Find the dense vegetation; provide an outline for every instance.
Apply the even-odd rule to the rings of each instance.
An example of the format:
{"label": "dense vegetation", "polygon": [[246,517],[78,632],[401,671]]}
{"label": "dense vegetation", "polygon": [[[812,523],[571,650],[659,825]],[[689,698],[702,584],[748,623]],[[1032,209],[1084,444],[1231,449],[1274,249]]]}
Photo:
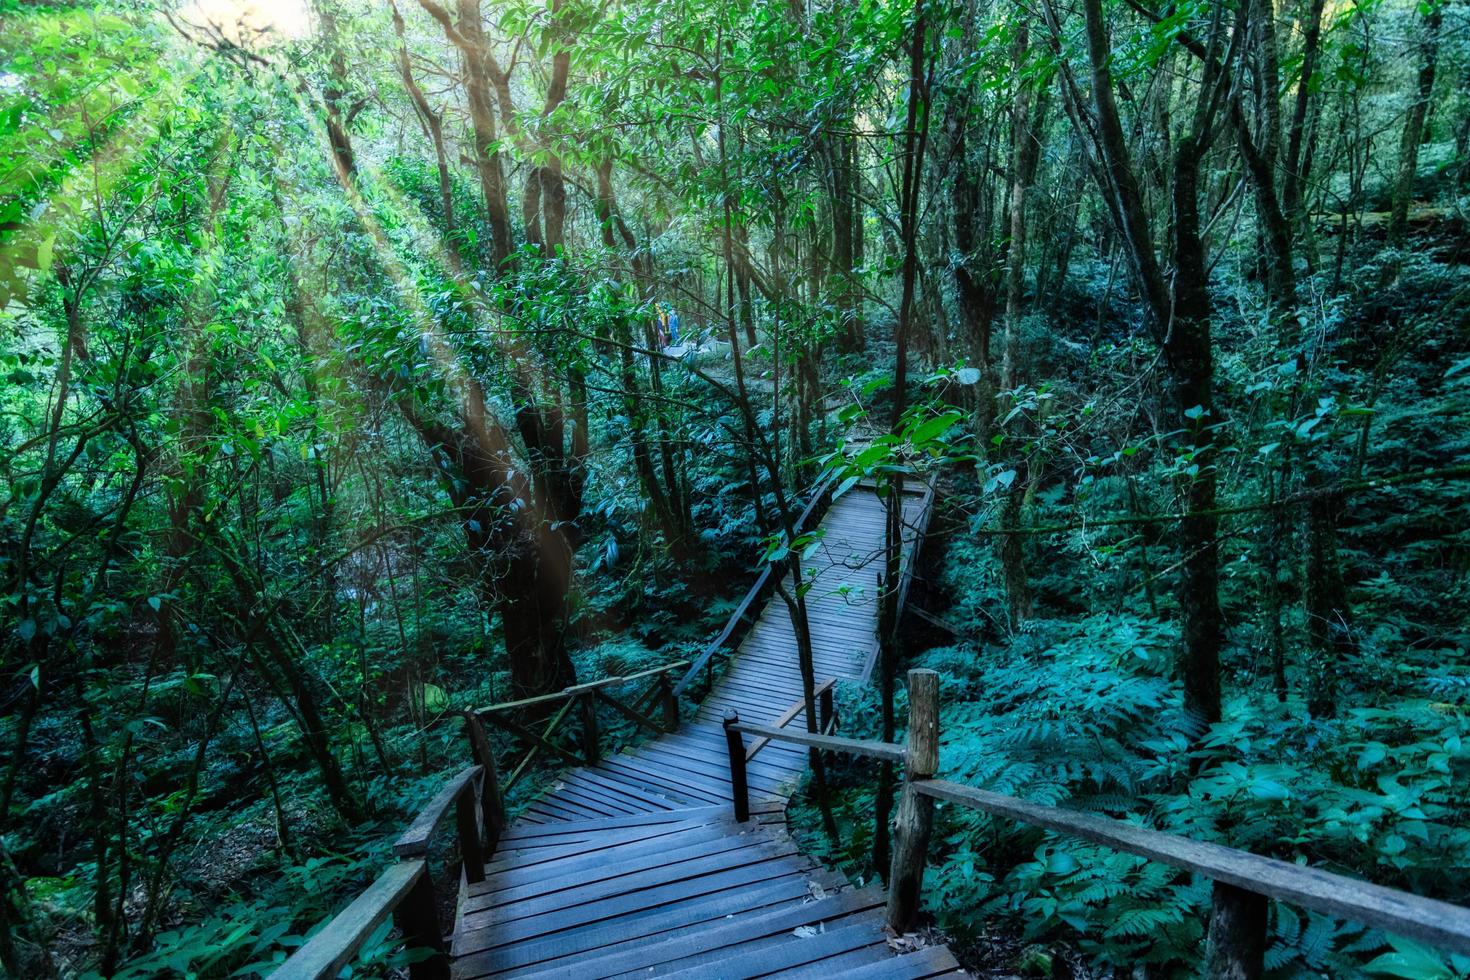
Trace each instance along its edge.
{"label": "dense vegetation", "polygon": [[[937,480],[940,502],[906,616],[886,590],[877,684],[842,692],[849,732],[893,738],[903,713],[900,670],[918,664],[942,672],[944,776],[1329,868],[1451,901],[1470,902],[1470,501],[1470,51],[1467,7],[1444,0],[1193,0],[819,2],[508,0],[36,3],[0,0],[0,742],[0,963],[12,976],[262,974],[373,874],[401,822],[465,754],[453,711],[686,657],[716,631],[763,561],[801,574],[794,515],[817,479]],[[1200,954],[1209,887],[1162,867],[986,818],[943,810],[924,903],[979,970],[1187,975]],[[1454,976],[1470,964],[1371,930],[1276,905],[1268,967],[1280,975]],[[893,782],[856,763],[830,772],[839,834],[799,809],[808,844],[864,875],[881,866]],[[681,315],[680,344],[660,343],[659,308]]]}

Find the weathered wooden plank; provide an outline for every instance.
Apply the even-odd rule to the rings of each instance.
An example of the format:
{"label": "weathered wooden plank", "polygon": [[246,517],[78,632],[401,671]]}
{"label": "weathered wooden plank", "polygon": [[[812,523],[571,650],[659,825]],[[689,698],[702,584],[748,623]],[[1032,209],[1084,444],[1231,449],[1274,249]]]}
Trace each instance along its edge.
{"label": "weathered wooden plank", "polygon": [[627,793],[637,796],[665,801],[668,809],[690,810],[700,808],[701,804],[696,801],[691,801],[681,795],[667,793],[619,770],[615,770],[600,764],[595,770],[583,770],[613,791]]}
{"label": "weathered wooden plank", "polygon": [[820,899],[757,909],[710,925],[696,933],[685,931],[659,937],[624,950],[599,956],[596,962],[599,975],[610,979],[629,980],[639,976],[657,976],[706,964],[723,957],[725,949],[755,948],[754,944],[779,942],[791,937],[794,929],[807,925],[819,928],[855,921],[852,917],[869,913],[882,906],[882,895],[873,889],[833,891]]}
{"label": "weathered wooden plank", "polygon": [[[865,966],[850,967],[843,972],[841,980],[925,980],[929,978],[953,974],[959,970],[959,964],[945,947],[930,946],[913,952],[880,960]],[[829,980],[832,976],[822,963],[813,967],[791,972],[790,976],[798,977],[802,980]],[[959,976],[969,976],[960,972]]]}
{"label": "weathered wooden plank", "polygon": [[[814,866],[809,858],[790,856],[778,859],[762,861],[634,892],[555,911],[531,918],[504,923],[488,929],[471,928],[455,936],[455,951],[504,946],[625,915],[661,908],[668,909],[715,893],[738,890],[753,884],[781,877],[810,874]],[[559,938],[547,942],[554,948]]]}
{"label": "weathered wooden plank", "polygon": [[659,974],[664,977],[688,980],[719,975],[724,980],[741,980],[793,969],[818,961],[829,963],[836,957],[866,948],[873,957],[889,955],[881,921],[873,918],[850,925],[840,926],[807,938],[790,936],[788,941],[752,950],[725,950],[726,955],[688,969]]}
{"label": "weathered wooden plank", "polygon": [[607,799],[596,793],[590,792],[569,784],[563,778],[546,791],[546,798],[555,801],[566,800],[593,811],[600,817],[637,814],[645,811],[641,808],[628,806],[619,802]]}
{"label": "weathered wooden plank", "polygon": [[563,773],[562,780],[591,791],[595,791],[610,799],[616,799],[639,807],[639,812],[676,809],[680,806],[666,797],[652,793],[629,784],[610,779],[598,768],[581,768]]}
{"label": "weathered wooden plank", "polygon": [[728,839],[698,847],[662,865],[632,869],[585,883],[558,881],[555,888],[543,894],[511,893],[511,900],[502,892],[490,906],[464,914],[462,925],[464,930],[501,929],[512,923],[542,918],[552,913],[572,914],[575,909],[599,906],[615,910],[629,902],[645,900],[642,892],[659,887],[672,888],[670,883],[697,879],[712,874],[728,874],[750,866],[766,864],[796,855],[797,848],[794,842],[763,841],[753,837],[748,839]]}
{"label": "weathered wooden plank", "polygon": [[515,846],[520,842],[529,839],[547,837],[572,837],[587,836],[606,829],[635,827],[666,823],[678,823],[713,815],[719,812],[719,808],[713,804],[674,812],[653,812],[585,821],[573,827],[509,827],[501,839],[504,844]]}
{"label": "weathered wooden plank", "polygon": [[[776,844],[778,839],[769,832],[752,830],[743,834],[723,833],[697,841],[678,840],[656,850],[634,851],[630,848],[619,848],[611,855],[602,857],[596,865],[585,864],[574,870],[540,874],[533,879],[524,875],[521,884],[503,888],[491,893],[467,897],[460,907],[467,914],[493,909],[509,911],[514,904],[549,900],[555,903],[573,904],[579,889],[651,871],[667,869],[662,881],[685,874],[689,869],[678,867],[684,863],[760,845]],[[513,917],[521,917],[527,910],[518,909]]]}
{"label": "weathered wooden plank", "polygon": [[[611,952],[627,949],[679,929],[705,929],[707,924],[791,902],[805,901],[813,885],[829,892],[842,888],[841,877],[830,872],[820,870],[811,874],[790,874],[733,892],[720,892],[678,906],[655,908],[559,933],[554,944],[536,941],[477,951],[460,959],[453,965],[455,980],[472,980],[477,977],[523,969],[534,965],[555,963],[558,969],[569,969],[576,964],[585,964]],[[595,975],[594,969],[579,970],[566,976]]]}
{"label": "weathered wooden plank", "polygon": [[[466,906],[484,896],[493,896],[504,890],[568,875],[598,873],[614,859],[605,849],[570,854],[548,861],[525,866],[505,869],[490,879],[491,887],[469,890]],[[619,843],[611,853],[619,860],[633,861],[648,856],[657,856],[707,841],[727,839],[732,834],[728,825],[717,824],[680,831],[676,834],[664,834]],[[760,829],[753,820],[750,829]]]}
{"label": "weathered wooden plank", "polygon": [[804,925],[821,930],[834,928],[849,921],[851,916],[882,907],[882,895],[870,890],[842,892],[819,900],[786,907],[714,926],[699,935],[668,939],[614,956],[598,957],[598,972],[611,979],[632,980],[640,976],[658,976],[708,965],[727,956],[726,951],[741,954],[757,951],[764,946],[794,940],[793,931]]}
{"label": "weathered wooden plank", "polygon": [[635,755],[623,754],[604,761],[603,766],[610,771],[621,772],[644,781],[645,785],[676,794],[694,803],[709,803],[720,802],[728,799],[728,785],[720,785],[714,780],[693,778],[693,774],[674,772],[654,762],[645,762]]}
{"label": "weathered wooden plank", "polygon": [[1470,909],[1216,844],[1192,840],[1111,819],[1041,805],[942,780],[929,780],[913,784],[920,793],[1086,840],[1186,870],[1239,888],[1338,917],[1369,925],[1451,951],[1470,954]]}
{"label": "weathered wooden plank", "polygon": [[620,759],[626,765],[636,765],[665,780],[683,786],[685,793],[697,789],[712,797],[729,797],[728,778],[721,767],[707,759],[675,757],[657,750],[639,750]]}

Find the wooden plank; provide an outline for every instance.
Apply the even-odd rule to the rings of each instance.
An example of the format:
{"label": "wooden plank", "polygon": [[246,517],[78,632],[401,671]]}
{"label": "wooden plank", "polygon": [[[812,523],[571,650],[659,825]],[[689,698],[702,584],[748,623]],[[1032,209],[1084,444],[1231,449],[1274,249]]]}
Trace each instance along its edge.
{"label": "wooden plank", "polygon": [[[824,967],[836,957],[858,950],[869,950],[868,956],[889,956],[881,920],[871,919],[829,930],[808,938],[788,936],[787,941],[750,951],[726,950],[727,955],[688,969],[658,974],[663,977],[690,980],[718,976],[725,980],[740,980],[793,969],[822,960]],[[841,975],[840,970],[826,975]]]}
{"label": "wooden plank", "polygon": [[759,945],[790,940],[795,929],[808,924],[819,929],[848,921],[850,916],[871,911],[881,906],[883,899],[880,893],[870,890],[842,892],[819,900],[786,907],[712,927],[698,935],[667,939],[616,956],[598,957],[597,964],[598,974],[619,980],[632,980],[639,976],[659,976],[672,972],[703,966],[722,958],[727,949],[742,953],[757,950]]}
{"label": "wooden plank", "polygon": [[1240,888],[1337,917],[1370,925],[1453,952],[1470,954],[1470,909],[1216,844],[1192,840],[1116,820],[1046,806],[942,780],[927,780],[912,784],[925,795],[1041,827],[1160,862]]}
{"label": "wooden plank", "polygon": [[698,841],[678,840],[661,848],[637,851],[621,848],[602,858],[596,866],[586,865],[570,870],[525,877],[520,884],[502,888],[492,893],[469,897],[461,904],[465,914],[496,910],[506,911],[509,917],[523,917],[535,910],[511,909],[514,904],[548,901],[573,905],[580,889],[646,872],[669,869],[663,880],[686,873],[688,869],[676,867],[684,863],[760,845],[772,845],[780,843],[772,832],[752,830],[742,834],[723,833]]}
{"label": "wooden plank", "polygon": [[[720,785],[728,791],[728,763],[727,752],[715,750],[693,742],[682,743],[676,746],[662,743],[640,747],[635,757],[663,762],[668,760],[683,761],[698,766],[699,771],[711,774]],[[790,777],[795,767],[776,761],[760,759],[750,769],[778,783]],[[800,767],[804,767],[805,760],[801,760]]]}
{"label": "wooden plank", "polygon": [[851,971],[858,968],[875,964],[888,965],[894,958],[894,953],[887,947],[886,942],[872,944],[844,953],[838,954],[794,968],[781,970],[780,974],[782,978],[800,977],[809,979],[816,978],[844,977]]}
{"label": "wooden plank", "polygon": [[363,943],[406,897],[427,871],[423,860],[393,863],[363,892],[350,904],[313,935],[270,975],[275,980],[335,980],[341,969],[351,961]]}
{"label": "wooden plank", "polygon": [[645,811],[641,808],[633,807],[607,799],[598,794],[587,791],[567,783],[565,779],[559,779],[546,791],[546,798],[555,801],[567,800],[585,808],[593,810],[601,817],[637,814]]}
{"label": "wooden plank", "polygon": [[500,929],[512,923],[541,918],[553,913],[570,914],[577,909],[604,905],[608,908],[623,907],[614,900],[642,901],[641,892],[659,887],[673,887],[667,883],[695,879],[714,874],[728,874],[745,867],[770,863],[797,855],[795,842],[772,842],[752,835],[745,838],[731,838],[695,847],[663,864],[635,868],[590,881],[580,875],[581,882],[560,880],[543,894],[533,886],[524,890],[498,894],[488,907],[466,912],[461,923],[464,930]]}
{"label": "wooden plank", "polygon": [[621,814],[628,815],[670,809],[666,801],[662,806],[651,805],[628,794],[621,793],[608,789],[605,785],[584,780],[573,780],[565,772],[551,788],[549,792],[559,795],[570,794],[575,798],[579,798],[598,801],[609,816]]}
{"label": "wooden plank", "polygon": [[596,811],[584,809],[569,802],[557,803],[544,798],[539,798],[528,805],[526,812],[538,814],[554,821],[577,822],[601,817],[606,815]]}
{"label": "wooden plank", "polygon": [[639,753],[624,753],[607,760],[604,764],[609,771],[636,780],[654,790],[679,797],[696,806],[720,803],[729,800],[728,788],[713,777],[699,777],[694,773],[676,770],[664,765],[658,759],[645,759]]}
{"label": "wooden plank", "polygon": [[586,847],[557,855],[544,860],[505,868],[489,879],[490,887],[468,890],[469,897],[494,893],[503,889],[562,875],[598,869],[613,859],[634,858],[644,853],[662,853],[702,841],[720,839],[729,835],[729,827],[724,825],[686,828],[671,833],[651,834],[632,840],[624,839],[609,848]]}
{"label": "wooden plank", "polygon": [[531,827],[522,828],[514,826],[508,828],[501,840],[506,844],[512,844],[529,838],[548,837],[585,836],[593,832],[609,829],[635,827],[663,823],[676,823],[718,814],[718,808],[712,805],[674,812],[654,813],[643,813],[621,817],[608,817],[603,819],[586,821],[574,827],[535,828]]}
{"label": "wooden plank", "polygon": [[[620,843],[612,850],[587,850],[520,867],[506,868],[489,880],[490,887],[468,890],[464,900],[463,907],[484,907],[481,896],[493,896],[505,890],[569,875],[599,873],[614,861],[636,861],[646,856],[657,856],[704,842],[727,839],[732,835],[728,826],[714,825],[688,829],[672,834],[655,835]],[[761,830],[753,820],[749,825],[752,831]],[[778,829],[766,833],[780,833]]]}
{"label": "wooden plank", "polygon": [[693,808],[699,808],[699,804],[677,798],[645,784],[624,773],[600,765],[596,770],[584,770],[584,772],[593,773],[598,781],[613,791],[627,793],[664,802],[668,809],[687,810]]}
{"label": "wooden plank", "polygon": [[597,767],[570,770],[562,775],[561,780],[591,790],[595,790],[605,796],[625,801],[630,805],[640,805],[643,812],[658,810],[670,810],[679,808],[678,804],[666,797],[643,790],[625,783],[616,782],[610,779]]}
{"label": "wooden plank", "polygon": [[[843,975],[843,980],[924,980],[928,978],[949,975],[959,970],[959,964],[945,947],[929,946],[911,953],[899,955],[862,967],[850,968]],[[818,980],[830,977],[830,974],[813,971],[809,974],[802,972],[795,975]]]}
{"label": "wooden plank", "polygon": [[[705,929],[709,923],[790,902],[802,902],[808,897],[813,884],[830,892],[841,887],[841,877],[820,870],[810,875],[792,874],[744,888],[739,892],[720,892],[680,906],[651,909],[559,933],[553,942],[532,942],[476,951],[452,964],[455,980],[464,980],[554,962],[560,970],[592,961],[609,951],[626,949],[681,928]],[[584,972],[595,975],[595,969],[569,974],[574,977]]]}
{"label": "wooden plank", "polygon": [[455,951],[457,955],[462,949],[504,946],[626,915],[658,909],[671,910],[681,905],[714,893],[732,891],[780,877],[809,874],[814,866],[809,858],[790,856],[750,864],[613,897],[483,929],[471,928],[455,937]]}

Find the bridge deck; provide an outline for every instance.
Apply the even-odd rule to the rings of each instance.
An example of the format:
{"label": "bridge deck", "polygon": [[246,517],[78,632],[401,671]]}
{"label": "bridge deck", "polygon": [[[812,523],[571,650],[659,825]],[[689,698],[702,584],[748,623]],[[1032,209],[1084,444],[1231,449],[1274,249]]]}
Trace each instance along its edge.
{"label": "bridge deck", "polygon": [[[802,855],[784,829],[786,799],[807,765],[806,752],[791,745],[769,742],[748,767],[753,819],[734,823],[722,715],[733,708],[744,721],[772,723],[802,698],[793,628],[784,601],[773,596],[693,719],[679,730],[588,767],[570,769],[505,832],[483,882],[467,887],[457,913],[452,946],[454,978],[488,977],[832,977],[921,978],[964,974],[942,946],[895,956],[884,933],[883,896],[874,889],[854,889],[845,878]],[[876,572],[881,566],[884,506],[873,492],[858,488],[835,501],[822,522],[823,546],[807,563],[818,575],[807,599],[818,680],[866,678],[876,651]],[[929,502],[925,494],[905,496],[905,562],[909,561]],[[789,723],[804,728],[804,713]]]}

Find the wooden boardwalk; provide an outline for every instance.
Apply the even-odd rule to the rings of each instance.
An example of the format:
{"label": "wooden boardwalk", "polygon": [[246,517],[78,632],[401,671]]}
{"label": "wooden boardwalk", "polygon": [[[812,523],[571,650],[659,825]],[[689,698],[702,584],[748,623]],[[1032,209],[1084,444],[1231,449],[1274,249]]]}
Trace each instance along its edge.
{"label": "wooden boardwalk", "polygon": [[[773,597],[692,720],[678,730],[591,766],[569,769],[503,833],[483,881],[467,886],[457,912],[451,947],[453,977],[679,977],[698,978],[799,977],[918,978],[964,975],[948,951],[938,946],[896,956],[884,931],[883,896],[877,889],[854,889],[845,878],[802,855],[784,829],[786,800],[807,766],[805,749],[770,741],[748,765],[752,820],[735,823],[722,716],[733,709],[743,721],[805,727],[794,634],[783,600]],[[822,522],[823,548],[806,563],[819,573],[807,598],[818,681],[866,679],[876,656],[876,574],[881,565],[885,510],[875,494],[859,487],[834,502]],[[906,563],[926,517],[927,495],[905,495]]]}

